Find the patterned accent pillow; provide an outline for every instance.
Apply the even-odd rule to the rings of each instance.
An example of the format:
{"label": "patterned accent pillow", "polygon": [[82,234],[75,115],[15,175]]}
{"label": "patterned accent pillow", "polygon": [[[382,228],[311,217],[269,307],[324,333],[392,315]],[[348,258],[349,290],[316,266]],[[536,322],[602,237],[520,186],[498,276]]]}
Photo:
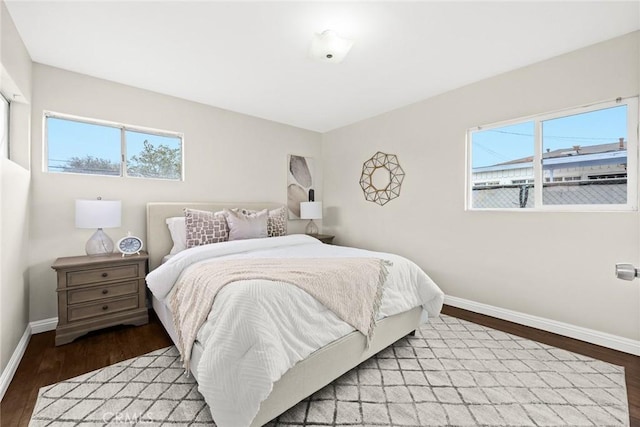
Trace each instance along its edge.
{"label": "patterned accent pillow", "polygon": [[[268,237],[274,237],[283,236],[287,235],[287,223],[286,210],[284,206],[274,209],[269,211],[268,216],[267,229]],[[245,209],[244,208],[239,211],[246,215],[255,214],[257,211]]]}
{"label": "patterned accent pillow", "polygon": [[268,224],[268,237],[274,237],[283,236],[287,235],[287,219],[286,210],[284,206],[280,207],[280,208],[269,211]]}
{"label": "patterned accent pillow", "polygon": [[223,215],[207,211],[198,210],[185,208],[186,246],[188,248],[203,245],[227,241],[229,240],[229,228]]}

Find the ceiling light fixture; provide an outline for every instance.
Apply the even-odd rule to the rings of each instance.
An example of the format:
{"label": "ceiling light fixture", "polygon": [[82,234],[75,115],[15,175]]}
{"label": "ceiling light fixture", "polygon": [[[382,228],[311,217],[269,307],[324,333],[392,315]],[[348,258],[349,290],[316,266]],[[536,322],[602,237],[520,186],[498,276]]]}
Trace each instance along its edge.
{"label": "ceiling light fixture", "polygon": [[341,63],[353,45],[353,41],[351,40],[340,37],[337,33],[331,30],[326,30],[319,34],[315,34],[310,50],[310,56],[315,59],[325,62],[336,63]]}

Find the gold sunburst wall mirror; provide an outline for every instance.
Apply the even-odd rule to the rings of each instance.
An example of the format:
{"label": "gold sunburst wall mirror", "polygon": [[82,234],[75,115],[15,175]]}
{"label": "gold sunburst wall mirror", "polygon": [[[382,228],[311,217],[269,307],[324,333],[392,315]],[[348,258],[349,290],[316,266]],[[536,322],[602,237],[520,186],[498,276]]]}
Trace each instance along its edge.
{"label": "gold sunburst wall mirror", "polygon": [[383,205],[395,198],[399,197],[401,187],[405,174],[399,163],[397,156],[393,154],[388,154],[381,152],[376,152],[370,159],[364,162],[360,181],[360,185],[363,191],[366,200]]}

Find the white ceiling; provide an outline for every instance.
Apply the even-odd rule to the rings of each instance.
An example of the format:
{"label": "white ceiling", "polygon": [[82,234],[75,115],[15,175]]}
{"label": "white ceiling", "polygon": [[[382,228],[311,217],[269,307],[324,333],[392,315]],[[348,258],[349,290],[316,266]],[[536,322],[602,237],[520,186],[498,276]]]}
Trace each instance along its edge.
{"label": "white ceiling", "polygon": [[[88,1],[84,2],[28,1],[7,1],[7,6],[33,60],[37,62],[319,132],[331,130],[497,74],[640,29],[640,1],[558,2],[228,2]],[[331,29],[355,41],[352,50],[341,65],[315,62],[307,56],[313,33]]]}

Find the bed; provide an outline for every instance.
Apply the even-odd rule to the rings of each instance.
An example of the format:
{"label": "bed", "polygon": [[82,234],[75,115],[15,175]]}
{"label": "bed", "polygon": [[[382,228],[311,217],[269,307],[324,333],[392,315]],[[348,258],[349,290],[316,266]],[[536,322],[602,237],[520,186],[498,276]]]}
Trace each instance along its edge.
{"label": "bed", "polygon": [[[359,331],[341,329],[344,334],[306,355],[269,384],[269,392],[260,402],[255,416],[251,415],[250,422],[241,421],[243,425],[262,426],[313,393],[399,339],[410,333],[426,320],[426,311],[436,315],[441,308],[444,295],[422,271],[418,269],[428,280],[429,295],[421,297],[425,303],[385,317],[377,321],[374,334],[370,341]],[[181,216],[185,208],[204,210],[214,212],[241,206],[251,210],[273,209],[282,205],[273,203],[147,203],[147,246],[150,270],[154,272],[162,263],[164,258],[171,250],[173,243],[165,222],[166,218]],[[252,248],[249,252],[260,255],[262,250],[289,253],[309,251],[314,254],[324,251],[359,251],[348,248],[329,247],[307,236],[288,236],[264,239],[260,242],[244,242],[237,245]],[[211,364],[206,352],[213,346],[208,339],[205,345],[197,339],[191,352],[190,370],[202,388],[208,374],[203,374],[198,368]],[[151,296],[153,308],[174,342],[178,342],[178,336],[166,296],[159,292]],[[217,422],[221,427],[225,425],[239,425],[235,421],[230,422],[227,415],[220,414],[220,419],[227,417],[224,423]],[[213,406],[205,394],[205,398],[211,406],[214,419],[218,420]],[[177,256],[186,259],[186,251]],[[166,263],[179,264],[175,259]],[[208,249],[223,250],[222,246]],[[267,244],[270,249],[260,249]],[[289,248],[289,243],[295,247]]]}

